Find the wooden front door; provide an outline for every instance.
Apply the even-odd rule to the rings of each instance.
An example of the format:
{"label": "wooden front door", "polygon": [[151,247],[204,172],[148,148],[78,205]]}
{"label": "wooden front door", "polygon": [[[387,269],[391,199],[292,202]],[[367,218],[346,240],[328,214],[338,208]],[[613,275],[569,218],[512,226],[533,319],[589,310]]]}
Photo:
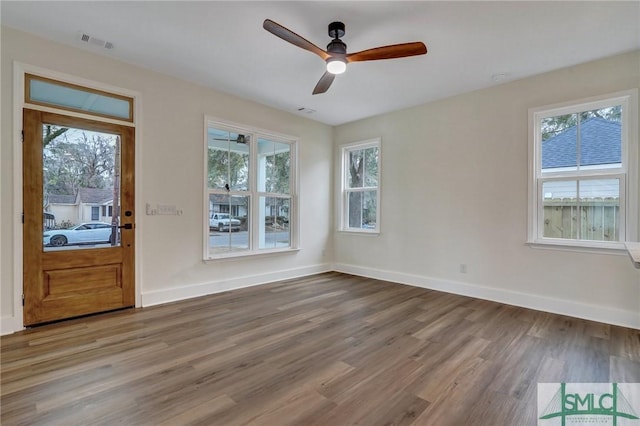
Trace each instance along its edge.
{"label": "wooden front door", "polygon": [[26,326],[127,307],[135,306],[134,259],[134,129],[131,127],[39,111],[24,109],[23,120],[23,168],[24,250],[23,254],[24,322]]}

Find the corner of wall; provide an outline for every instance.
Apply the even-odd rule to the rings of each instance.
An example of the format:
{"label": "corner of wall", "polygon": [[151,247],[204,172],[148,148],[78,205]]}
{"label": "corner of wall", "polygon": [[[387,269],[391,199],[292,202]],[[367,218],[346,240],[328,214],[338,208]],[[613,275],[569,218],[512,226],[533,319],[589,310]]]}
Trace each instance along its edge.
{"label": "corner of wall", "polygon": [[627,311],[611,308],[605,308],[598,306],[543,296],[502,289],[492,288],[479,285],[397,272],[345,264],[333,264],[334,271],[413,286],[417,287],[502,303],[534,310],[569,316],[619,326],[640,329],[640,312]]}

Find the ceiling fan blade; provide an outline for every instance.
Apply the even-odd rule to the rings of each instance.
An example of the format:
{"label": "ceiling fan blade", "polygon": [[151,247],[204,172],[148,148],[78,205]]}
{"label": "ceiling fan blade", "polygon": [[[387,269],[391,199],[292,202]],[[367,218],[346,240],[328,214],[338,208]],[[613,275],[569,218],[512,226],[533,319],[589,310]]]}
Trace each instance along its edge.
{"label": "ceiling fan blade", "polygon": [[329,88],[334,80],[336,75],[328,72],[325,72],[318,82],[313,91],[313,95],[320,94],[326,92]]}
{"label": "ceiling fan blade", "polygon": [[304,38],[281,25],[267,18],[263,23],[263,28],[278,37],[294,45],[311,52],[319,56],[325,61],[329,56],[328,53]]}
{"label": "ceiling fan blade", "polygon": [[406,43],[379,47],[349,54],[346,57],[348,62],[366,61],[388,59],[398,58],[422,55],[427,53],[427,49],[424,43],[420,42],[414,42],[410,43]]}

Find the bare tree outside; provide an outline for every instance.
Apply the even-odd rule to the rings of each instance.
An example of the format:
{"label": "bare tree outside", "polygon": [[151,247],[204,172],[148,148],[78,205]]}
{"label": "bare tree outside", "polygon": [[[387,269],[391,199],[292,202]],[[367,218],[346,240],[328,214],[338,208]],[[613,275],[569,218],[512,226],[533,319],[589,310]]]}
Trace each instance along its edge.
{"label": "bare tree outside", "polygon": [[[43,149],[44,194],[75,194],[79,188],[112,188],[114,181],[115,136],[98,133],[65,129],[59,129],[51,134],[59,133],[57,138],[45,140],[46,144]],[[45,126],[45,137],[47,131]]]}
{"label": "bare tree outside", "polygon": [[[349,192],[348,197],[348,225],[352,228],[375,227],[377,214],[377,197],[379,152],[377,147],[349,151],[348,158],[349,180],[348,182],[349,188],[363,188],[363,191]],[[370,191],[364,188],[372,188]]]}
{"label": "bare tree outside", "polygon": [[600,118],[610,121],[621,122],[621,106],[616,106],[614,107],[606,108],[597,110],[585,111],[578,113],[549,117],[542,120],[541,126],[543,142],[577,125],[579,121],[583,122],[592,118]]}

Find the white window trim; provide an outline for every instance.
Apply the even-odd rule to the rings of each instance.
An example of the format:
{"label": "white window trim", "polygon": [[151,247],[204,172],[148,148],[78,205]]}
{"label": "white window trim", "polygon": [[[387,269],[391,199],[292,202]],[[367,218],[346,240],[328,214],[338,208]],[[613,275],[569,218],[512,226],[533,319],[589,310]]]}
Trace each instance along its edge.
{"label": "white window trim", "polygon": [[[205,115],[204,119],[203,168],[203,225],[202,229],[203,239],[203,262],[211,262],[286,253],[296,252],[300,250],[299,243],[299,201],[298,190],[299,184],[298,161],[298,154],[299,138],[219,118]],[[250,178],[248,190],[239,192],[231,191],[229,195],[250,195],[250,210],[248,219],[250,231],[249,249],[245,250],[211,255],[209,244],[209,194],[212,193],[208,185],[208,129],[210,127],[251,135],[252,141],[257,142],[258,138],[267,138],[274,141],[289,144],[291,148],[291,165],[290,169],[293,176],[290,181],[290,198],[291,202],[290,213],[290,239],[291,243],[289,247],[260,249],[258,233],[253,224],[259,222],[259,210],[258,205],[260,196],[277,196],[282,194],[272,194],[259,191],[256,186],[257,182],[253,175],[257,172],[257,143],[250,143]]]}
{"label": "white window trim", "polygon": [[[639,189],[638,166],[638,89],[619,92],[558,104],[529,109],[529,117],[528,128],[529,132],[528,191],[528,233],[527,244],[536,248],[547,248],[612,254],[613,253],[626,254],[625,242],[638,241],[638,193]],[[539,181],[541,174],[541,150],[538,142],[541,138],[539,122],[542,118],[602,108],[614,104],[622,104],[622,167],[605,170],[604,166],[599,172],[586,175],[579,172],[561,170],[544,173],[544,179],[554,178],[573,179],[601,176],[621,179],[620,214],[624,216],[624,225],[620,227],[620,241],[615,242],[548,238],[541,237],[539,233],[542,226],[541,204],[541,185]]]}
{"label": "white window trim", "polygon": [[[340,163],[341,167],[340,182],[340,196],[338,226],[338,231],[346,233],[360,234],[379,235],[381,227],[380,223],[381,211],[381,187],[382,155],[381,138],[376,138],[362,141],[344,144],[340,146]],[[376,229],[352,228],[348,227],[348,213],[345,209],[348,204],[346,199],[348,192],[345,187],[346,180],[348,175],[347,164],[345,160],[346,152],[354,150],[370,148],[373,147],[378,147],[378,184],[375,188],[377,197],[376,220]],[[358,190],[364,191],[373,189],[375,187],[364,187]]]}

